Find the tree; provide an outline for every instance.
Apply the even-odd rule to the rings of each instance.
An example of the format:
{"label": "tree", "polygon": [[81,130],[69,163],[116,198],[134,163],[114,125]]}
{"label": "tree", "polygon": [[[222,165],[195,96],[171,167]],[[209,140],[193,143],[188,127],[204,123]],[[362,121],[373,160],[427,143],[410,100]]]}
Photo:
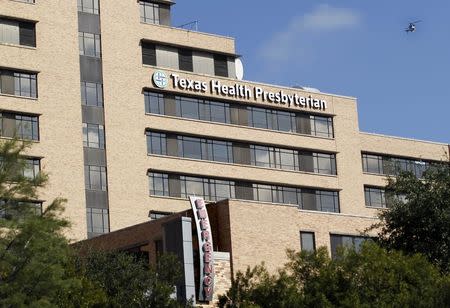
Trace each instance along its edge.
{"label": "tree", "polygon": [[442,275],[437,268],[420,255],[407,256],[400,252],[386,250],[369,241],[363,244],[360,252],[350,249],[340,249],[337,259],[330,259],[327,250],[323,247],[312,253],[288,251],[289,262],[275,274],[271,275],[263,265],[258,266],[245,272],[237,274],[227,295],[220,298],[220,307],[447,307],[450,303],[450,281],[449,276]]}
{"label": "tree", "polygon": [[174,287],[181,277],[181,266],[175,256],[166,254],[160,256],[157,265],[148,267],[148,261],[140,259],[135,256],[122,252],[108,252],[90,251],[87,256],[79,259],[79,271],[84,276],[101,287],[105,292],[107,296],[107,306],[112,307],[121,307],[125,306],[132,307],[185,307],[183,305],[172,298]]}
{"label": "tree", "polygon": [[421,253],[427,257],[429,261],[440,267],[442,271],[449,273],[450,251],[450,163],[442,163],[432,167],[424,173],[423,179],[419,179],[411,173],[401,173],[397,178],[389,178],[387,189],[390,208],[379,214],[380,222],[372,227],[380,230],[378,236],[381,245],[389,249],[397,249],[409,254]]}
{"label": "tree", "polygon": [[24,154],[31,144],[16,140],[0,141],[0,307],[121,307],[125,306],[138,307],[181,307],[171,296],[175,285],[181,274],[181,266],[173,256],[162,256],[154,268],[124,253],[116,252],[105,253],[93,252],[81,259],[62,232],[71,225],[62,216],[66,199],[57,198],[41,212],[31,201],[38,199],[38,190],[45,187],[49,177],[43,172],[34,177],[29,177],[26,171],[27,165]]}
{"label": "tree", "polygon": [[70,271],[71,265],[71,256],[67,239],[63,236],[62,231],[69,226],[69,222],[59,216],[64,208],[65,199],[55,199],[40,215],[34,205],[28,202],[38,198],[37,189],[45,187],[48,177],[42,172],[34,178],[28,177],[24,171],[26,164],[23,153],[31,144],[13,140],[0,142],[0,281],[0,306],[5,307],[54,307],[63,302],[70,303],[66,299],[76,292],[84,296],[70,302],[77,303],[79,307],[88,306],[93,299],[98,303],[102,297],[101,290],[96,290],[90,282],[77,277]]}

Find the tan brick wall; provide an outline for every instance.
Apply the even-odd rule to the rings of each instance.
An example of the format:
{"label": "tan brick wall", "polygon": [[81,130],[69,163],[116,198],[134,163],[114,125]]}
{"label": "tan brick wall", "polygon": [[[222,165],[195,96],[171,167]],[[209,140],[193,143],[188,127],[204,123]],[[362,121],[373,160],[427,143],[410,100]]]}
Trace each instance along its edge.
{"label": "tan brick wall", "polygon": [[81,239],[86,237],[86,219],[84,181],[80,85],[77,19],[77,6],[76,1],[59,0],[49,1],[36,1],[36,5],[7,0],[0,0],[0,15],[36,21],[37,43],[37,48],[30,48],[0,44],[0,67],[12,68],[25,70],[38,71],[38,99],[34,100],[10,96],[0,95],[0,110],[6,110],[40,114],[40,141],[34,144],[29,154],[42,157],[42,169],[50,175],[50,181],[48,186],[42,193],[40,197],[45,201],[44,206],[57,197],[64,197],[68,199],[65,215],[72,221],[72,227],[68,232],[68,236],[73,239]]}
{"label": "tan brick wall", "polygon": [[286,249],[300,250],[300,231],[311,231],[315,232],[316,247],[324,246],[330,249],[330,233],[358,235],[377,220],[372,217],[355,216],[307,211],[300,211],[297,207],[258,203],[254,202],[230,201],[230,213],[233,273],[244,270],[249,266],[254,266],[264,262],[270,271],[274,271],[278,268],[283,266],[286,261]]}

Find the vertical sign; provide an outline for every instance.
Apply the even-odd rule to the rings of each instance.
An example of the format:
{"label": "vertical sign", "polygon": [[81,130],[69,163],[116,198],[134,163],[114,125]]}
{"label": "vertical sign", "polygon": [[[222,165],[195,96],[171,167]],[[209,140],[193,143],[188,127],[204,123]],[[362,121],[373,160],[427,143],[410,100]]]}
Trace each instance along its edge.
{"label": "vertical sign", "polygon": [[213,247],[212,236],[209,219],[204,199],[190,196],[189,198],[195,219],[198,239],[200,264],[199,297],[198,296],[199,301],[212,301],[214,288],[214,270]]}

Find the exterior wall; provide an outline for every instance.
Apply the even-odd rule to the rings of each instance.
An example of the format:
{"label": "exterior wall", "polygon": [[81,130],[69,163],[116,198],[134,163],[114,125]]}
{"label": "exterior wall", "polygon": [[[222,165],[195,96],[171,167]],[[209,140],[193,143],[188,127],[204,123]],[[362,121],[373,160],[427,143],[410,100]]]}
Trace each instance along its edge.
{"label": "exterior wall", "polygon": [[86,217],[84,183],[83,152],[80,87],[80,76],[77,27],[78,23],[76,2],[62,0],[48,1],[37,1],[35,5],[6,0],[0,0],[0,15],[36,21],[36,48],[4,44],[0,44],[0,67],[20,69],[39,72],[37,79],[38,99],[30,99],[0,94],[0,109],[36,114],[40,115],[39,122],[40,142],[34,142],[29,154],[33,156],[42,157],[41,164],[43,170],[49,174],[50,180],[46,189],[40,194],[40,198],[44,200],[44,207],[56,197],[63,197],[68,199],[64,215],[72,221],[72,228],[66,232],[70,239],[81,239],[86,237]]}
{"label": "exterior wall", "polygon": [[297,207],[258,203],[254,202],[230,201],[229,205],[230,215],[232,250],[232,265],[234,274],[238,271],[245,271],[248,266],[252,267],[264,262],[270,271],[274,271],[278,268],[282,267],[287,260],[286,249],[300,250],[300,231],[311,231],[315,233],[316,247],[325,246],[330,252],[330,234],[339,234],[358,235],[377,221],[374,217],[349,215],[298,210]]}
{"label": "exterior wall", "polygon": [[231,271],[230,254],[222,252],[215,252],[214,255],[215,262],[214,267],[215,275],[214,279],[215,281],[214,290],[213,303],[217,305],[218,301],[220,295],[224,295],[231,287]]}

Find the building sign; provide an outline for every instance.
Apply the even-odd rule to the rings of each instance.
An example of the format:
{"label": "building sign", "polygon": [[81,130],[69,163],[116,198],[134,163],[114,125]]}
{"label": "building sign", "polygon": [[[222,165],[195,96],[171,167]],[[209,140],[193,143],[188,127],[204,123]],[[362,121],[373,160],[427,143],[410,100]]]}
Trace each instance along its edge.
{"label": "building sign", "polygon": [[203,198],[193,197],[189,197],[196,224],[199,247],[200,269],[199,292],[198,301],[212,301],[214,290],[214,269],[213,246],[211,228],[205,202]]}
{"label": "building sign", "polygon": [[155,71],[153,75],[153,83],[159,88],[166,88],[168,84],[168,79],[165,73],[161,71]]}
{"label": "building sign", "polygon": [[[206,94],[221,96],[226,98],[230,98],[251,101],[261,101],[281,105],[292,108],[301,108],[326,111],[327,107],[327,101],[322,99],[312,97],[311,95],[307,96],[303,96],[296,93],[288,93],[282,90],[274,92],[266,90],[262,87],[249,85],[240,83],[236,83],[232,85],[225,84],[218,80],[211,79],[209,82],[183,78],[173,72],[170,76],[173,89],[180,90],[186,92]],[[153,75],[153,79],[156,86],[162,88],[155,82],[155,75],[163,73],[160,71],[156,71]],[[166,82],[169,83],[166,77]]]}

